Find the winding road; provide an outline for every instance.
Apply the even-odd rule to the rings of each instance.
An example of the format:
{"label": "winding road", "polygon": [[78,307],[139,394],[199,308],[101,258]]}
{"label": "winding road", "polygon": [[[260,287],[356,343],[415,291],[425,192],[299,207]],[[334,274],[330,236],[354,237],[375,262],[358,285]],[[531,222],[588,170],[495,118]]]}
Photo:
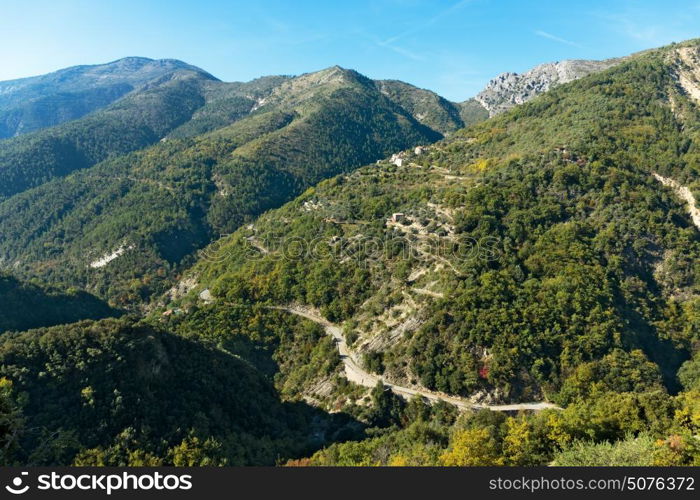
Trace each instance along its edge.
{"label": "winding road", "polygon": [[346,344],[341,328],[322,317],[312,309],[300,307],[291,307],[276,306],[271,308],[285,311],[310,320],[324,327],[327,334],[334,338],[345,370],[345,374],[348,380],[362,386],[369,387],[375,387],[379,381],[399,396],[408,400],[417,394],[433,402],[444,401],[453,405],[462,410],[489,409],[495,411],[513,411],[528,410],[537,411],[547,409],[562,409],[555,405],[545,402],[535,402],[514,404],[494,405],[477,404],[464,399],[443,394],[425,389],[417,389],[400,386],[388,381],[382,376],[370,373],[364,370],[355,355]]}

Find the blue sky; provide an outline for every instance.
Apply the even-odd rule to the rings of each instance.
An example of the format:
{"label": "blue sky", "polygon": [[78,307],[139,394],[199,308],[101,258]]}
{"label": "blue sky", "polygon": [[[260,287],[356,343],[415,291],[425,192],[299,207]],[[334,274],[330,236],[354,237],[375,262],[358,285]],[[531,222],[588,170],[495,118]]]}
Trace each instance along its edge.
{"label": "blue sky", "polygon": [[202,0],[134,0],[0,0],[0,81],[49,72],[66,66],[105,62],[129,55],[180,59],[201,67],[224,81],[242,81],[269,74],[298,74],[338,64],[374,78],[396,78],[437,92],[452,100],[463,100],[475,94],[491,78],[504,71],[520,72],[542,62],[573,58],[607,58],[700,36],[700,0],[688,1],[611,0],[563,1],[539,0],[353,0],[348,1]]}

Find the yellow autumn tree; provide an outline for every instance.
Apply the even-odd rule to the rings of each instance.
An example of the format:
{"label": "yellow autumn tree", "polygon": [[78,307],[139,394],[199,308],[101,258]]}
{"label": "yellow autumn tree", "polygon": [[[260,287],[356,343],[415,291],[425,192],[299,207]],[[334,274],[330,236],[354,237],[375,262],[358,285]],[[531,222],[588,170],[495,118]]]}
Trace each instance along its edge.
{"label": "yellow autumn tree", "polygon": [[509,418],[506,423],[507,431],[503,441],[503,452],[509,465],[529,465],[528,461],[532,438],[529,422],[523,418],[521,419]]}
{"label": "yellow autumn tree", "polygon": [[502,460],[500,456],[498,444],[486,429],[468,429],[458,431],[454,434],[450,448],[440,458],[441,464],[447,466],[485,466],[502,465]]}

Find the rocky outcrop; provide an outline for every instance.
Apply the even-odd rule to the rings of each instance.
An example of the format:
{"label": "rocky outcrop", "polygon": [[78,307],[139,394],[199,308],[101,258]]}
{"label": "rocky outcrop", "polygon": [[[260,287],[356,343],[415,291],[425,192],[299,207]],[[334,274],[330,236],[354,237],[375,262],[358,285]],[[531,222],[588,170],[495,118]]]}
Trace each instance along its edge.
{"label": "rocky outcrop", "polygon": [[675,72],[679,83],[685,94],[697,102],[700,102],[700,49],[696,46],[686,46],[680,48],[675,51],[676,58],[675,65]]}
{"label": "rocky outcrop", "polygon": [[610,59],[605,61],[582,60],[566,60],[559,62],[542,64],[522,74],[508,72],[500,75],[492,80],[475,98],[488,112],[491,117],[515,106],[526,102],[558,85],[563,84],[611,67],[619,63],[623,59]]}
{"label": "rocky outcrop", "polygon": [[696,204],[695,198],[690,188],[682,185],[674,179],[663,177],[657,173],[653,173],[654,178],[666,186],[672,188],[678,197],[682,199],[687,205],[687,209],[695,226],[700,230],[700,209]]}

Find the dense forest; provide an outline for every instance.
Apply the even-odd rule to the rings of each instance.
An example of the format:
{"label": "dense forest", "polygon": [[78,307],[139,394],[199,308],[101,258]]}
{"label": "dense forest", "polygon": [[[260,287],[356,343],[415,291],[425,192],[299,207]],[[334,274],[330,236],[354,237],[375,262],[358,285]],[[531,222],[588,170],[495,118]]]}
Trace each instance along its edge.
{"label": "dense forest", "polygon": [[2,306],[2,315],[0,315],[0,333],[8,331],[21,331],[40,327],[71,323],[85,319],[97,319],[119,315],[119,311],[113,309],[104,302],[86,292],[76,289],[64,291],[57,287],[49,287],[32,283],[24,283],[9,275],[0,273],[0,302]]}
{"label": "dense forest", "polygon": [[[0,339],[0,409],[3,425],[3,464],[148,465],[274,465],[278,460],[307,454],[329,442],[360,435],[363,427],[348,415],[329,415],[301,401],[282,401],[269,378],[246,360],[232,353],[170,333],[160,327],[135,322],[130,318],[89,321],[20,333],[4,334]],[[314,335],[299,326],[298,336]]]}

